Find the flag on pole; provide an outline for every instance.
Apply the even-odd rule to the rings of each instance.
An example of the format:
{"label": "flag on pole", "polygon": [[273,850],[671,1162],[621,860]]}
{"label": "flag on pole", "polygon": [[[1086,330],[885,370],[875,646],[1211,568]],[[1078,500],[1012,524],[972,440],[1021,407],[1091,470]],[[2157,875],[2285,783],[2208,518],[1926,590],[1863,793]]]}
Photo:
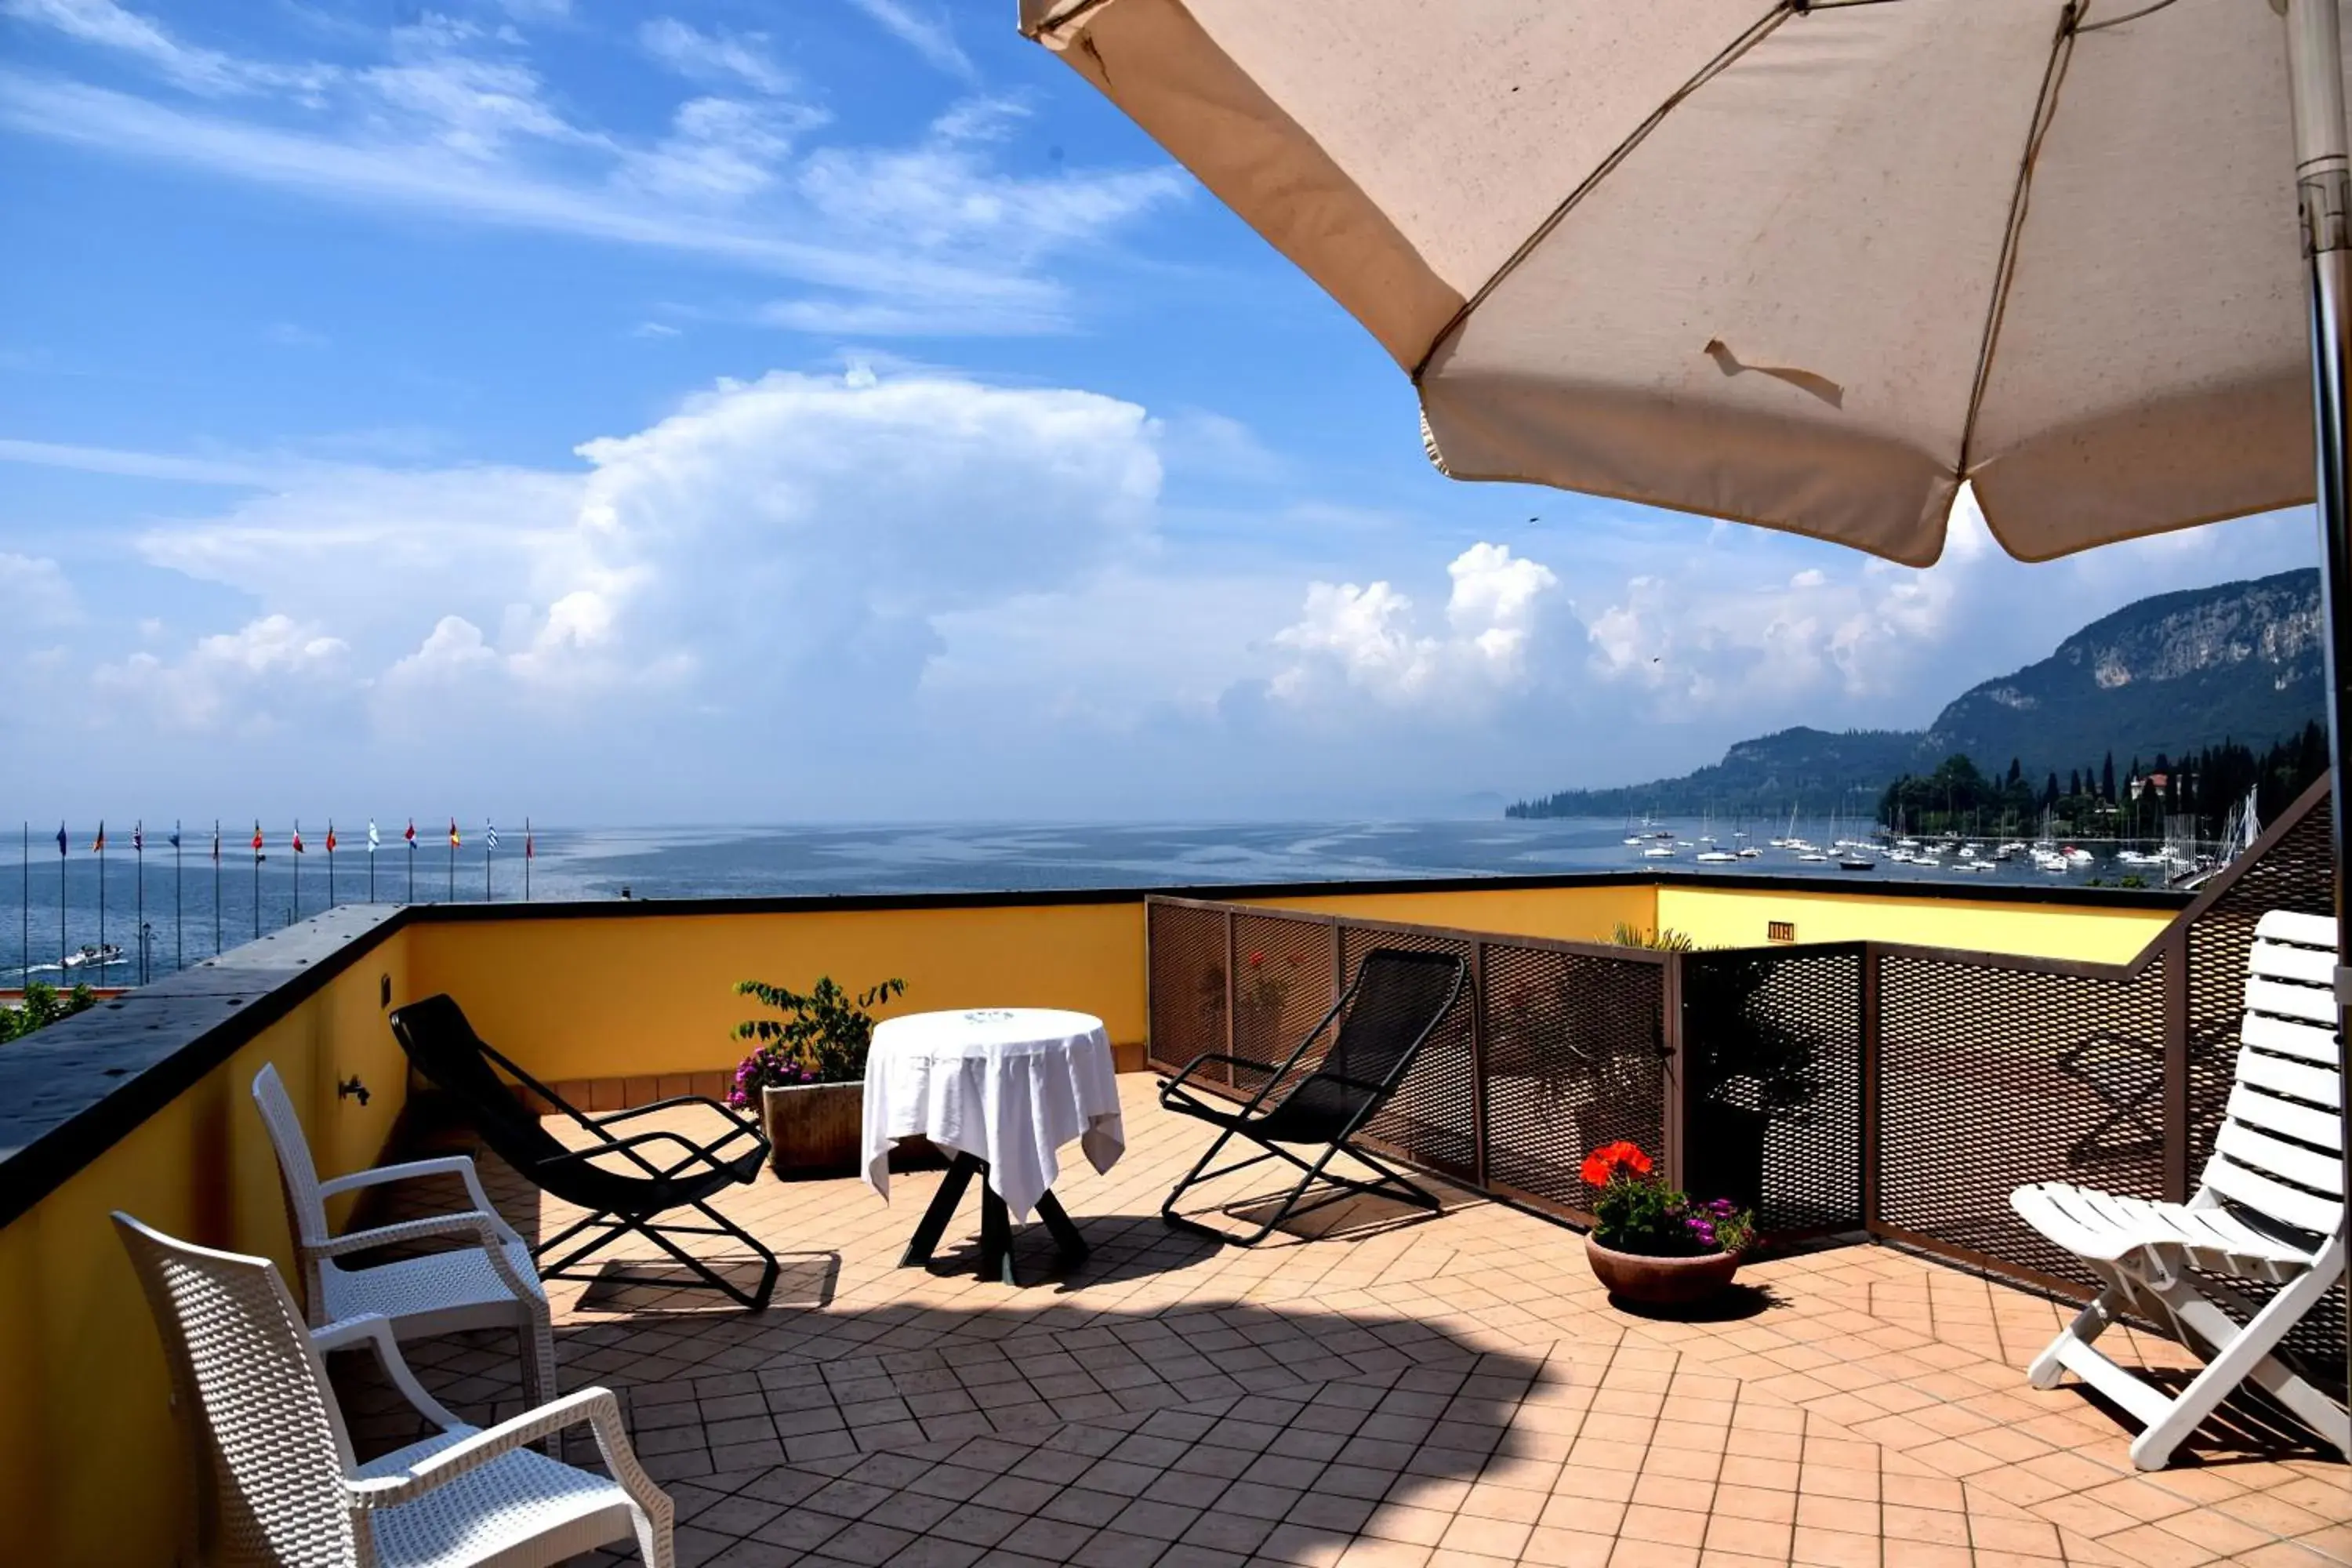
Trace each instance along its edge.
{"label": "flag on pole", "polygon": [[262,858],[265,840],[260,826],[257,819],[251,843],[251,847],[257,862]]}
{"label": "flag on pole", "polygon": [[367,828],[367,846],[370,853],[373,855],[380,844],[380,837],[377,826],[373,820],[370,818]]}
{"label": "flag on pole", "polygon": [[458,826],[454,817],[450,821],[448,831],[448,844],[453,848],[461,847],[461,838]]}
{"label": "flag on pole", "polygon": [[486,818],[486,847],[495,849],[499,843],[499,837],[493,824],[488,823]]}
{"label": "flag on pole", "polygon": [[134,824],[132,843],[135,853],[143,854],[143,819],[138,819]]}
{"label": "flag on pole", "polygon": [[93,853],[103,854],[105,847],[105,836],[102,818],[97,830],[91,847]]}
{"label": "flag on pole", "polygon": [[338,842],[331,818],[324,844],[326,852],[331,856],[337,848]]}
{"label": "flag on pole", "polygon": [[217,821],[212,837],[210,852],[212,860],[217,865],[221,859],[221,833]]}
{"label": "flag on pole", "polygon": [[292,831],[290,847],[293,852],[298,855],[305,854],[305,846],[299,831],[299,821]]}
{"label": "flag on pole", "polygon": [[415,847],[417,837],[415,824],[413,818],[408,821],[404,837],[411,850]]}
{"label": "flag on pole", "polygon": [[61,859],[68,854],[68,839],[66,826],[62,821],[57,835],[58,850]]}
{"label": "flag on pole", "polygon": [[176,850],[182,847],[182,835],[179,827],[176,824],[169,837],[169,845]]}
{"label": "flag on pole", "polygon": [[535,841],[527,817],[526,831],[525,856],[528,860],[535,856]]}

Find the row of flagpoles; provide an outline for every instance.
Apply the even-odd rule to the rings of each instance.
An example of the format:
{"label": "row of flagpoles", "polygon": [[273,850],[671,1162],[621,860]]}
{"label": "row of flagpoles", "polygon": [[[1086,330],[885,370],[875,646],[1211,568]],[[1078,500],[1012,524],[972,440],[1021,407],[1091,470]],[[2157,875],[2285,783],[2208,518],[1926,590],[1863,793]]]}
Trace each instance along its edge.
{"label": "row of flagpoles", "polygon": [[[142,938],[138,966],[142,982],[147,976],[144,862],[146,843],[142,819],[134,823],[130,842],[136,865],[137,930]],[[66,866],[71,856],[71,837],[62,821],[55,837],[59,869],[58,892],[59,970],[68,968]],[[184,964],[181,887],[184,842],[182,824],[175,822],[165,841],[173,855],[176,966]],[[257,818],[249,843],[254,878],[253,917],[255,937],[262,932],[261,868],[267,859],[271,839]],[[86,851],[98,858],[98,949],[105,950],[107,833],[101,818]],[[210,833],[209,855],[214,875],[215,952],[222,949],[220,884],[224,864],[224,835],[217,818]],[[31,970],[30,937],[31,835],[28,822],[23,827],[24,941],[23,968],[27,978]],[[446,892],[452,902],[457,897],[457,857],[466,840],[454,816],[446,831]],[[368,902],[377,901],[376,856],[384,844],[377,824],[370,818],[365,832]],[[398,837],[407,855],[405,902],[415,902],[417,826],[411,817]],[[293,911],[299,915],[300,868],[309,849],[297,819],[284,843],[293,855]],[[484,857],[484,897],[495,900],[492,862],[500,839],[493,823],[486,819],[480,841]],[[336,902],[335,858],[341,845],[331,817],[321,844],[326,858],[329,908]],[[529,900],[536,837],[526,817],[523,847],[523,898]]]}

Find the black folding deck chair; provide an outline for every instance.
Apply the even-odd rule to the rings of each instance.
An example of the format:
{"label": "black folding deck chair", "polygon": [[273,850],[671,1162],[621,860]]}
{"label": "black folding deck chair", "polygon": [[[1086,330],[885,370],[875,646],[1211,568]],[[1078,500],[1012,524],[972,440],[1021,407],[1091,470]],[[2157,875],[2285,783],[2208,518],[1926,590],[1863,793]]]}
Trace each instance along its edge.
{"label": "black folding deck chair", "polygon": [[[442,994],[405,1005],[391,1014],[391,1028],[413,1065],[429,1080],[465,1106],[484,1142],[536,1188],[588,1211],[585,1217],[534,1248],[534,1258],[562,1254],[541,1270],[542,1278],[718,1290],[754,1311],[765,1309],[780,1269],[772,1251],[709,1206],[709,1197],[727,1187],[752,1184],[770,1152],[770,1142],[750,1116],[703,1096],[681,1096],[602,1116],[586,1115],[478,1037],[453,998]],[[604,1272],[570,1273],[585,1258],[631,1232],[645,1237],[690,1272],[690,1280]],[[681,1235],[730,1237],[762,1261],[763,1270],[757,1291],[748,1293],[674,1241]],[[729,1130],[707,1144],[667,1128],[617,1134],[613,1128],[636,1118],[686,1105],[705,1107],[725,1119]],[[499,1077],[500,1070],[593,1136],[593,1142],[573,1149],[553,1136]],[[659,1215],[690,1208],[709,1225],[659,1223]],[[746,1139],[750,1147],[733,1154],[723,1151]],[[567,1253],[562,1249],[584,1235],[588,1239]]]}
{"label": "black folding deck chair", "polygon": [[[1357,1195],[1384,1194],[1433,1212],[1439,1200],[1352,1142],[1404,1079],[1423,1045],[1454,1005],[1466,981],[1466,964],[1457,956],[1384,948],[1367,953],[1352,984],[1284,1062],[1276,1065],[1222,1053],[1203,1053],[1160,1088],[1163,1108],[1207,1121],[1223,1131],[1196,1165],[1171,1191],[1160,1212],[1168,1225],[1238,1245],[1255,1246],[1286,1220]],[[1189,1188],[1276,1157],[1305,1173],[1255,1233],[1240,1237],[1178,1214],[1175,1205]],[[1226,1109],[1195,1097],[1186,1087],[1198,1069],[1214,1062],[1267,1075],[1255,1094],[1237,1109]],[[1265,1151],[1213,1172],[1208,1168],[1228,1142],[1237,1135]],[[1379,1174],[1370,1183],[1332,1173],[1325,1168],[1341,1152]],[[1339,1189],[1302,1206],[1299,1201],[1318,1180]],[[1310,1050],[1328,1032],[1331,1041],[1318,1060],[1298,1073]],[[1311,1162],[1284,1145],[1323,1145]]]}

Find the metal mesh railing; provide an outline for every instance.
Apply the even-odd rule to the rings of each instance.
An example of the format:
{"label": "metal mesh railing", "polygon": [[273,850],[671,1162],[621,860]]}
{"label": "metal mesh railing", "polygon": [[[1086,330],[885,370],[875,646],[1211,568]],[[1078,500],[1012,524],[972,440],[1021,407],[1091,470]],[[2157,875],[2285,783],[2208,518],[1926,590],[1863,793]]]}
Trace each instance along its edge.
{"label": "metal mesh railing", "polygon": [[1487,1184],[1496,1192],[1559,1210],[1589,1223],[1592,1194],[1577,1173],[1585,1152],[1623,1139],[1653,1152],[1664,1149],[1667,1082],[1664,1018],[1666,963],[1647,953],[1615,954],[1498,942],[1483,944],[1480,967]]}
{"label": "metal mesh railing", "polygon": [[[1622,1138],[1666,1157],[1668,1174],[1700,1194],[1753,1205],[1768,1235],[1863,1229],[2031,1281],[2079,1289],[2091,1276],[2016,1219],[2007,1200],[2017,1185],[2053,1180],[2149,1198],[2186,1199],[2208,1157],[2233,1073],[2254,922],[2269,910],[2329,910],[2333,868],[2324,784],[2315,787],[2130,963],[2069,963],[1874,942],[1673,953],[1160,899],[1150,900],[1151,1060],[1172,1072],[1210,1049],[1278,1060],[1314,1027],[1370,949],[1384,945],[1460,954],[1473,982],[1371,1128],[1371,1141],[1420,1167],[1587,1222],[1591,1194],[1577,1173],[1589,1149]],[[2290,1341],[2317,1365],[2342,1364],[2344,1292],[2340,1288]],[[1245,1096],[1260,1086],[1245,1073],[1225,1090]]]}
{"label": "metal mesh railing", "polygon": [[1864,946],[1856,944],[1692,952],[1681,958],[1687,1103],[1683,1179],[1694,1194],[1727,1197],[1755,1211],[1763,1230],[1782,1235],[1858,1229],[1863,1226]]}
{"label": "metal mesh railing", "polygon": [[2082,967],[1918,950],[1880,949],[1874,953],[1878,988],[1874,1228],[2039,1278],[2086,1284],[2093,1279],[2072,1257],[2050,1247],[2014,1215],[2008,1196],[2019,1185],[2055,1179],[2152,1199],[2162,1193],[2165,974],[2161,959],[2126,978],[2104,978]]}

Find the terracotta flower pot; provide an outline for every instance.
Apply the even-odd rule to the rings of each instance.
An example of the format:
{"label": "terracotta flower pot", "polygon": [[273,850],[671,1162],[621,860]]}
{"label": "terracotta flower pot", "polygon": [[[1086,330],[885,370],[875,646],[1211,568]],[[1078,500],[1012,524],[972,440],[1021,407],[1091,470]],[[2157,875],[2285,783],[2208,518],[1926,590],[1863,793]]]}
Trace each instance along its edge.
{"label": "terracotta flower pot", "polygon": [[772,1144],[771,1163],[777,1175],[786,1177],[843,1176],[856,1173],[863,1131],[863,1082],[840,1082],[762,1089],[762,1127]]}
{"label": "terracotta flower pot", "polygon": [[[772,1145],[770,1165],[778,1176],[789,1179],[848,1176],[858,1173],[863,1140],[863,1082],[854,1081],[761,1089],[761,1124]],[[890,1150],[888,1168],[895,1173],[944,1166],[946,1157],[926,1138],[899,1139]]]}
{"label": "terracotta flower pot", "polygon": [[1588,1234],[1585,1249],[1594,1275],[1614,1298],[1643,1305],[1671,1306],[1695,1304],[1718,1293],[1730,1283],[1741,1261],[1736,1252],[1679,1257],[1654,1257],[1623,1253],[1606,1247]]}

